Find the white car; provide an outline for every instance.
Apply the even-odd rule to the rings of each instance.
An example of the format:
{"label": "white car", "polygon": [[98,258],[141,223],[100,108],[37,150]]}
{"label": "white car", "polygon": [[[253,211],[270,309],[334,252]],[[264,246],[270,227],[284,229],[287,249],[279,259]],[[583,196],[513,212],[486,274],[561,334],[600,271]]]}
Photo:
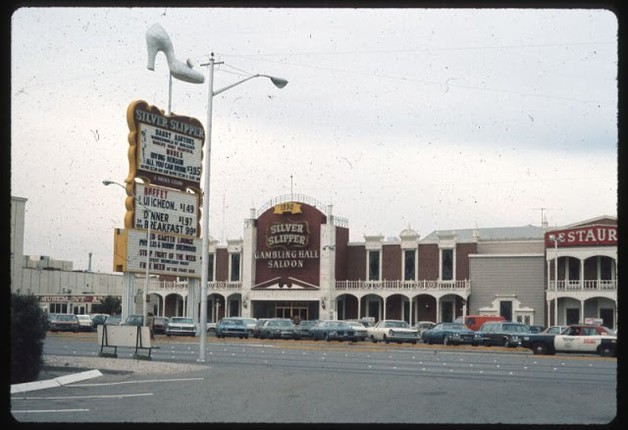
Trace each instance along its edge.
{"label": "white car", "polygon": [[193,319],[189,317],[171,317],[166,330],[166,336],[177,335],[184,335],[195,336],[197,331],[197,326]]}
{"label": "white car", "polygon": [[88,315],[77,315],[77,316],[79,323],[79,330],[82,331],[93,331],[92,318]]}
{"label": "white car", "polygon": [[367,328],[368,337],[373,343],[377,343],[379,341],[384,341],[385,343],[394,342],[398,343],[407,342],[414,344],[418,342],[419,338],[417,329],[412,327],[405,320],[380,320],[375,326]]}
{"label": "white car", "polygon": [[602,356],[617,356],[617,337],[615,332],[603,326],[585,325],[577,324],[569,326],[562,333],[557,335],[543,334],[535,334],[523,335],[522,340],[522,346],[531,349],[534,354],[548,354],[552,355],[556,353],[591,353],[598,354]]}

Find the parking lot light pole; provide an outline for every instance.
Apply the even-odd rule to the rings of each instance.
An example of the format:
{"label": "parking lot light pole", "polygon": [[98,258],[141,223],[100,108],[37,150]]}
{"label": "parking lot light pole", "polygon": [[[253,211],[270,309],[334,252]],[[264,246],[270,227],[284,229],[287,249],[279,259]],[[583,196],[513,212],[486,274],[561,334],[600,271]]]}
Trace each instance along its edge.
{"label": "parking lot light pole", "polygon": [[561,235],[549,234],[549,239],[554,242],[554,277],[555,289],[554,312],[554,325],[558,325],[558,253],[557,249],[558,242],[563,242],[565,238]]}
{"label": "parking lot light pole", "polygon": [[141,202],[133,192],[128,190],[125,186],[117,182],[108,180],[101,181],[105,186],[116,185],[122,188],[129,194],[132,196],[135,202],[140,204],[148,213],[148,219],[146,251],[146,261],[144,286],[144,290],[142,294],[142,313],[143,317],[142,322],[143,327],[147,325],[147,297],[149,284],[150,268],[150,251],[151,227],[152,211]]}
{"label": "parking lot light pole", "polygon": [[200,327],[199,331],[200,335],[199,354],[198,362],[205,362],[205,355],[207,331],[207,296],[209,261],[209,205],[210,183],[211,140],[213,97],[236,86],[254,78],[263,77],[269,78],[275,86],[280,89],[284,87],[288,84],[287,80],[267,75],[259,74],[252,75],[238,81],[218,90],[213,91],[214,69],[215,64],[223,64],[216,62],[212,53],[208,62],[200,66],[209,66],[207,122],[203,166],[204,179],[202,193],[203,197],[202,206],[202,255]]}

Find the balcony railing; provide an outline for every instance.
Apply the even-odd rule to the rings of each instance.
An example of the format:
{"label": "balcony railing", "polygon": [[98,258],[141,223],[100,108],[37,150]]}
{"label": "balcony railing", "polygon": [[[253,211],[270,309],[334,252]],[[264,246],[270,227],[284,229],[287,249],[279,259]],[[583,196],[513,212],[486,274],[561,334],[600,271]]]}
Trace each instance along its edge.
{"label": "balcony railing", "polygon": [[399,290],[403,291],[414,290],[467,290],[471,288],[470,280],[444,281],[431,280],[413,281],[390,280],[378,281],[349,280],[347,281],[336,281],[336,290]]}
{"label": "balcony railing", "polygon": [[556,282],[552,281],[549,282],[548,291],[554,291],[557,289],[559,291],[617,291],[617,280],[560,280]]}
{"label": "balcony railing", "polygon": [[[242,282],[237,282],[216,281],[212,282],[208,282],[208,289],[213,290],[240,290],[242,287]],[[183,290],[188,288],[188,282],[171,282],[165,281],[159,283],[159,289],[178,290]]]}

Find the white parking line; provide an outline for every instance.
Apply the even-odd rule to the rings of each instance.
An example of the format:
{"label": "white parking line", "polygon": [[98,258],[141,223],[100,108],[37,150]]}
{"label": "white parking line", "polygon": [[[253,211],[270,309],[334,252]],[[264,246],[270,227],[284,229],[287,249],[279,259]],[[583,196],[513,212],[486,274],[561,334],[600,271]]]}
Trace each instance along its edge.
{"label": "white parking line", "polygon": [[106,383],[98,383],[78,384],[74,384],[70,387],[81,387],[104,386],[120,385],[129,384],[136,384],[158,382],[173,382],[188,381],[203,380],[206,378],[174,378],[170,379],[160,379],[148,380],[126,381]]}
{"label": "white parking line", "polygon": [[11,385],[11,394],[30,391],[57,387],[78,381],[102,376],[102,373],[98,370],[89,370],[91,371],[80,372],[75,374],[63,376],[48,380],[29,382],[30,383],[15,384]]}
{"label": "white parking line", "polygon": [[75,396],[49,396],[35,397],[31,396],[25,397],[12,397],[11,400],[58,400],[81,399],[109,398],[121,398],[132,397],[153,396],[155,393],[138,393],[136,394],[123,394],[101,395]]}
{"label": "white parking line", "polygon": [[15,414],[16,413],[59,413],[80,412],[88,412],[91,410],[89,409],[59,409],[55,410],[12,410],[11,412]]}

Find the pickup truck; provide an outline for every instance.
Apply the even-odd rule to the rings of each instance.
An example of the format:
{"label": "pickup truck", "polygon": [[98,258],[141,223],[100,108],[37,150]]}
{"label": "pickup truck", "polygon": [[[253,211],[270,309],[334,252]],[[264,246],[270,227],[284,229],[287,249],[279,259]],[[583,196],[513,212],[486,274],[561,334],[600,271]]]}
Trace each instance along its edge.
{"label": "pickup truck", "polygon": [[525,334],[521,336],[521,346],[532,350],[534,354],[542,355],[545,354],[552,355],[558,352],[563,353],[591,353],[598,354],[602,356],[617,356],[617,337],[613,331],[603,326],[593,325],[580,325],[571,325],[560,334]]}

